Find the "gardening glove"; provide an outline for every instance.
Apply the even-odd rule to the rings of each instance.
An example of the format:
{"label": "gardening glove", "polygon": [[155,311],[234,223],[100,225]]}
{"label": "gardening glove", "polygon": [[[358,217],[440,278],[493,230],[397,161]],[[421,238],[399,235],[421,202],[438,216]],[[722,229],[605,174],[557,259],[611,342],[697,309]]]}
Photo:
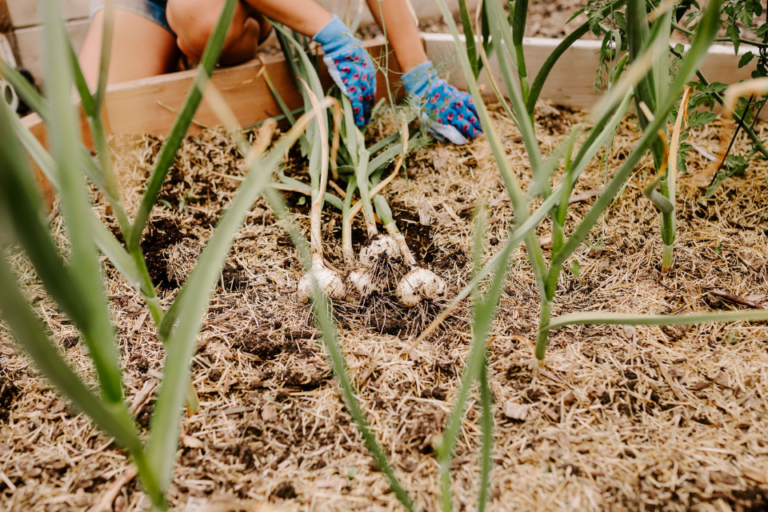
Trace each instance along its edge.
{"label": "gardening glove", "polygon": [[402,81],[413,103],[420,107],[422,121],[430,123],[429,131],[437,139],[441,141],[449,141],[455,144],[463,144],[483,133],[471,95],[465,92],[460,91],[443,79],[439,78],[431,62],[427,62],[412,69],[402,77]]}
{"label": "gardening glove", "polygon": [[362,46],[361,41],[354,36],[335,14],[331,21],[314,36],[313,40],[321,44],[324,52],[324,61],[332,78],[341,90],[350,100],[354,114],[355,124],[359,127],[364,126],[370,119],[375,100],[376,82],[376,72],[374,64],[370,56]]}

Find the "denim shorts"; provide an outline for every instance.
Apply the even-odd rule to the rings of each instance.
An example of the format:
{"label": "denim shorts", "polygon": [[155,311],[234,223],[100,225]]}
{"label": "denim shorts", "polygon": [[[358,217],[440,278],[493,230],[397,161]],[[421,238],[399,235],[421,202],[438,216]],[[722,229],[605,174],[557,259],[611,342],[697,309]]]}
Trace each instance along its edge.
{"label": "denim shorts", "polygon": [[[166,10],[167,0],[113,0],[118,9],[126,10],[140,15],[156,23],[171,33],[173,33],[168,23],[166,15]],[[104,8],[105,0],[93,0],[91,3],[90,13],[92,17],[98,11]]]}

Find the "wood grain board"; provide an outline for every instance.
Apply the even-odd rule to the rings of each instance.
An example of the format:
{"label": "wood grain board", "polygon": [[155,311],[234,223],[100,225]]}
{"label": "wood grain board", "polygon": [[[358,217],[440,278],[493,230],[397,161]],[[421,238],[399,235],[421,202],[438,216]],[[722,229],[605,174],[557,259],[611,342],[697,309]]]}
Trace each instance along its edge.
{"label": "wood grain board", "polygon": [[[19,55],[20,65],[29,70],[39,83],[43,73],[43,43],[42,39],[43,31],[43,26],[36,26],[27,28],[15,29],[14,32]],[[66,23],[67,28],[76,52],[79,52],[87,34],[90,23],[88,19],[72,21]],[[35,0],[28,0],[35,3]]]}
{"label": "wood grain board", "polygon": [[[195,70],[109,86],[105,107],[107,125],[111,133],[149,134],[163,137],[168,133],[194,79]],[[241,126],[248,127],[282,113],[260,72],[266,71],[285,102],[293,110],[301,105],[301,96],[284,59],[277,57],[263,62],[254,61],[240,66],[217,70],[211,80],[234,111]],[[601,96],[593,87],[600,43],[596,41],[580,41],[567,51],[552,70],[549,81],[542,91],[541,99],[574,108],[591,108]],[[709,80],[733,83],[749,77],[748,70],[738,68],[739,57],[733,54],[732,46],[713,46],[702,69]],[[465,88],[466,82],[456,63],[455,47],[450,36],[439,34],[424,34],[424,43],[430,58],[447,71],[449,81],[460,88]],[[525,50],[529,72],[533,77],[559,40],[531,38],[525,40]],[[214,113],[204,101],[195,116],[195,122],[204,126],[214,126],[220,123]],[[23,120],[35,136],[45,144],[45,129],[39,117],[32,115]],[[389,82],[398,99],[402,99],[403,93],[394,59],[390,58]],[[367,41],[366,46],[373,56],[382,63],[386,48],[382,39]],[[387,82],[380,71],[377,81],[377,98],[384,98],[387,94]],[[485,71],[481,81],[482,93],[495,100]],[[92,149],[92,140],[84,118],[81,123],[85,145]],[[321,79],[327,87],[332,83],[324,67],[321,71]],[[502,86],[497,67],[491,67],[498,84]],[[194,132],[201,128],[193,125],[189,131]]]}
{"label": "wood grain board", "polygon": [[[8,9],[11,18],[12,26],[18,28],[35,26],[41,24],[40,6],[38,0],[5,0],[8,5]],[[90,0],[61,0],[62,13],[64,20],[84,19],[89,17],[89,12]]]}
{"label": "wood grain board", "polygon": [[[108,93],[106,109],[111,131],[115,133],[146,133],[160,136],[168,133],[194,79],[196,71],[191,70],[148,79],[111,86]],[[275,57],[263,62],[255,61],[236,67],[221,69],[215,72],[212,81],[234,111],[241,126],[248,127],[269,118],[278,116],[282,113],[260,72],[265,69],[274,85],[289,108],[294,109],[302,105],[300,93],[287,65],[282,57]],[[195,122],[204,126],[214,126],[219,124],[217,116],[204,101],[195,115]],[[383,40],[377,39],[365,43],[369,51],[376,58],[380,58],[383,52]],[[386,82],[380,70],[377,81],[377,95],[380,99],[386,96]],[[390,82],[399,84],[399,71],[393,59],[390,59]],[[325,86],[330,86],[332,82],[323,65],[320,77]],[[192,132],[200,129],[193,125]]]}
{"label": "wood grain board", "polygon": [[[577,42],[562,55],[552,70],[541,92],[541,99],[550,101],[563,106],[586,109],[593,107],[603,94],[594,91],[595,71],[598,67],[601,41],[582,40]],[[738,69],[739,57],[749,49],[742,45],[739,54],[735,55],[732,46],[715,45],[710,48],[708,56],[701,69],[710,82],[718,81],[730,84],[750,78],[749,66]],[[424,34],[428,56],[449,74],[449,81],[461,89],[466,89],[466,82],[458,61],[452,36],[448,34]],[[546,59],[561,40],[542,38],[524,38],[524,49],[529,80],[532,81]],[[479,80],[483,94],[490,98],[495,98],[487,73],[483,71]],[[491,68],[496,82],[501,90],[506,92],[496,60],[491,59]]]}

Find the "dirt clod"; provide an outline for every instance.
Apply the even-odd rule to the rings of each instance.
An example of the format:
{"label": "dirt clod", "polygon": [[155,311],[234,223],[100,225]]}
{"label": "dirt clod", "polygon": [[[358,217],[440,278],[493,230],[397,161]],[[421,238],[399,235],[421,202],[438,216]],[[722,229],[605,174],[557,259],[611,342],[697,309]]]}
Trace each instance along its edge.
{"label": "dirt clod", "polygon": [[291,483],[287,482],[282,482],[276,487],[271,496],[279,499],[288,500],[296,498],[297,494],[294,487]]}

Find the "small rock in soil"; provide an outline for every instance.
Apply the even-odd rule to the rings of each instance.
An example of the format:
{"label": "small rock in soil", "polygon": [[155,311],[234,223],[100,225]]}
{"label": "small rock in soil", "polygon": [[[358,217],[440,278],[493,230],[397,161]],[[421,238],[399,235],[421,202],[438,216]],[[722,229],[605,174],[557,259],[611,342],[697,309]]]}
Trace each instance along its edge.
{"label": "small rock in soil", "polygon": [[637,333],[636,329],[634,326],[628,325],[623,325],[622,328],[626,337],[631,339],[634,338]]}
{"label": "small rock in soil", "polygon": [[266,422],[274,422],[277,418],[277,408],[275,404],[269,404],[264,406],[261,411],[261,415],[262,419]]}
{"label": "small rock in soil", "polygon": [[510,400],[505,403],[503,411],[504,415],[508,418],[517,421],[524,421],[527,419],[529,412],[531,406],[519,403],[512,400]]}

